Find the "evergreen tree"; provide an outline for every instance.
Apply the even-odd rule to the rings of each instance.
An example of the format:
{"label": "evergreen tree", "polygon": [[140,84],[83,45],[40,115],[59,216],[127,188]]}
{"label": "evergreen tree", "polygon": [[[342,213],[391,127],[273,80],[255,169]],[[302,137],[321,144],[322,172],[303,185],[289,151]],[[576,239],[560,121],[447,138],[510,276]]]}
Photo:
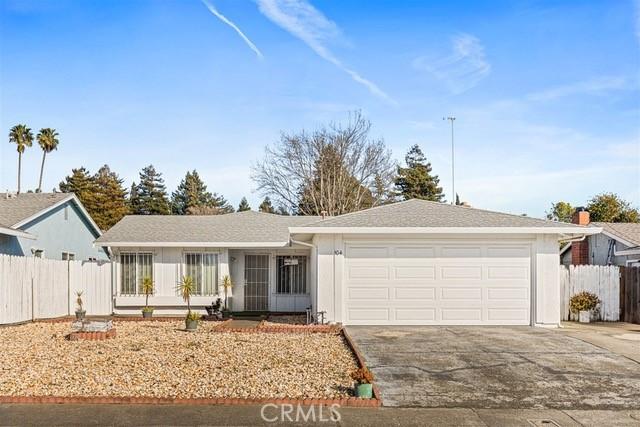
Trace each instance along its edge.
{"label": "evergreen tree", "polygon": [[95,191],[95,187],[93,179],[88,170],[83,167],[76,169],[72,169],[72,173],[70,176],[66,176],[64,180],[59,185],[60,191],[64,193],[74,193],[89,212],[91,214],[90,208],[94,205],[93,198]]}
{"label": "evergreen tree", "polygon": [[267,196],[259,206],[259,212],[268,213],[275,213],[275,210],[269,197]]}
{"label": "evergreen tree", "polygon": [[427,161],[422,151],[418,145],[414,145],[405,156],[406,168],[398,167],[397,174],[395,181],[395,186],[399,196],[406,200],[414,198],[440,202],[444,202],[444,196],[442,192],[442,188],[438,186],[439,182],[439,176],[431,174],[432,170],[431,164]]}
{"label": "evergreen tree", "polygon": [[136,211],[139,204],[139,198],[135,181],[133,181],[131,186],[129,194],[128,203],[129,211],[132,213]]}
{"label": "evergreen tree", "polygon": [[98,226],[103,230],[107,230],[129,213],[129,209],[127,201],[127,191],[122,185],[124,181],[114,172],[111,171],[108,165],[103,165],[93,177],[94,193],[93,199],[95,210],[92,214],[92,217]]}
{"label": "evergreen tree", "polygon": [[251,210],[251,208],[245,196],[241,200],[237,211],[240,212],[242,212]]}
{"label": "evergreen tree", "polygon": [[191,172],[188,171],[176,190],[172,194],[172,213],[182,215],[187,214],[189,208],[198,207],[209,207],[213,206],[214,201],[211,193],[207,191],[207,187],[201,179],[195,169]]}
{"label": "evergreen tree", "polygon": [[136,188],[136,195],[131,204],[133,214],[140,215],[165,215],[170,214],[170,208],[166,188],[161,173],[156,171],[152,164],[142,169],[139,175],[140,181]]}
{"label": "evergreen tree", "polygon": [[279,215],[288,216],[290,216],[290,212],[289,211],[285,206],[281,205],[279,205],[275,213]]}
{"label": "evergreen tree", "polygon": [[92,177],[88,170],[83,167],[76,169],[72,169],[72,174],[66,177],[59,185],[61,191],[67,193],[74,193],[78,198],[97,225],[104,231],[111,227],[129,212],[126,200],[126,191],[122,186],[123,182],[116,173],[110,171],[109,166],[105,165]]}

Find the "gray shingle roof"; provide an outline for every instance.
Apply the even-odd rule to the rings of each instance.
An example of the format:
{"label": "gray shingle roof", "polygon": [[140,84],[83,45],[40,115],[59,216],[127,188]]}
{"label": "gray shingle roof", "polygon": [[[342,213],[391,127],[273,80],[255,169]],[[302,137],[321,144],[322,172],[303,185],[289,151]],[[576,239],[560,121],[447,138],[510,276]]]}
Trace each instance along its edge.
{"label": "gray shingle roof", "polygon": [[309,222],[317,221],[318,217],[304,216],[287,216],[249,211],[219,215],[193,216],[166,216],[162,215],[142,216],[126,216],[96,240],[96,243],[120,243],[128,242],[151,243],[155,242],[192,243],[252,242],[281,243],[289,241],[288,227],[299,226]]}
{"label": "gray shingle roof", "polygon": [[12,227],[26,219],[42,211],[71,196],[69,193],[23,193],[8,198],[4,193],[0,197],[0,224],[4,224],[8,227]]}
{"label": "gray shingle roof", "polygon": [[603,228],[601,229],[606,232],[620,238],[625,240],[637,246],[640,246],[640,223],[617,223],[595,222],[591,222],[590,225]]}
{"label": "gray shingle roof", "polygon": [[521,216],[466,207],[415,199],[405,201],[334,217],[305,225],[311,227],[424,227],[428,228],[435,227],[547,227],[575,229],[576,225]]}

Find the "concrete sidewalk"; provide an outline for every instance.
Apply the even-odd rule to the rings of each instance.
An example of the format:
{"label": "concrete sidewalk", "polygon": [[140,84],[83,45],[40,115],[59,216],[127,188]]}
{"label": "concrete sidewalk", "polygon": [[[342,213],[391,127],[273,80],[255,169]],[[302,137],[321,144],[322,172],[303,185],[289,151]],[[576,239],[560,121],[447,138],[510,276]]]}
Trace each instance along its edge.
{"label": "concrete sidewalk", "polygon": [[576,322],[563,322],[562,327],[556,330],[565,335],[576,338],[612,352],[626,357],[636,362],[640,363],[640,325],[621,322],[602,322],[583,324]]}
{"label": "concrete sidewalk", "polygon": [[[640,426],[640,410],[623,411],[521,410],[467,409],[426,408],[422,409],[404,408],[382,408],[378,409],[344,408],[337,409],[341,419],[337,422],[330,421],[331,413],[325,409],[321,421],[318,407],[314,408],[315,422],[309,417],[307,422],[299,416],[296,423],[295,408],[290,421],[281,417],[281,407],[267,407],[264,412],[267,422],[262,418],[260,406],[116,405],[31,405],[13,404],[0,406],[0,426],[30,425],[98,426],[161,425],[181,426],[192,425],[230,426],[273,426],[296,425],[389,426],[525,426],[529,427],[540,426]],[[302,409],[309,415],[307,407]]]}

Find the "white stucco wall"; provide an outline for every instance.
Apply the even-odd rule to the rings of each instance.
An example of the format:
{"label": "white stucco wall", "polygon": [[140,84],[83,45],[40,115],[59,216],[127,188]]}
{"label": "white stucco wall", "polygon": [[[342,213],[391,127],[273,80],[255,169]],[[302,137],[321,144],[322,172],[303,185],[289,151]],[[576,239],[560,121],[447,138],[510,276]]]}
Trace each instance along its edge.
{"label": "white stucco wall", "polygon": [[[149,305],[154,307],[157,315],[164,315],[184,314],[187,304],[178,296],[176,288],[184,273],[184,252],[205,252],[218,254],[218,294],[209,296],[192,296],[191,303],[193,308],[204,314],[204,307],[210,305],[218,296],[224,300],[224,289],[219,283],[225,275],[229,275],[234,286],[228,299],[229,308],[233,311],[244,311],[244,260],[246,254],[263,254],[269,256],[269,302],[270,310],[282,312],[303,311],[311,304],[311,295],[314,284],[310,252],[308,248],[293,247],[295,248],[263,249],[258,248],[244,249],[212,248],[158,248],[114,248],[114,280],[115,312],[119,314],[138,314],[145,303],[145,296],[120,296],[120,253],[125,252],[153,252],[153,270],[155,293],[149,299]],[[276,293],[276,259],[277,255],[307,255],[307,280],[309,291],[308,295],[282,295]]]}

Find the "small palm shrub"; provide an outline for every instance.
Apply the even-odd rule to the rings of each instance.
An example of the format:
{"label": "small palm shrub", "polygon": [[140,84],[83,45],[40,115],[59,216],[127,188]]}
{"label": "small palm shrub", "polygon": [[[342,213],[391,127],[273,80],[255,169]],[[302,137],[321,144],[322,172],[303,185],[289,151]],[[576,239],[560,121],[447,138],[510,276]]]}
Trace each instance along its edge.
{"label": "small palm shrub", "polygon": [[597,295],[587,291],[582,291],[578,293],[573,295],[570,299],[569,307],[571,312],[575,314],[581,311],[588,311],[595,310],[600,303],[601,302]]}
{"label": "small palm shrub", "polygon": [[148,303],[149,295],[153,294],[154,290],[154,284],[151,278],[152,277],[147,276],[143,278],[142,283],[142,290],[145,295],[145,307],[141,310],[144,312],[153,312],[153,307],[149,307]]}

